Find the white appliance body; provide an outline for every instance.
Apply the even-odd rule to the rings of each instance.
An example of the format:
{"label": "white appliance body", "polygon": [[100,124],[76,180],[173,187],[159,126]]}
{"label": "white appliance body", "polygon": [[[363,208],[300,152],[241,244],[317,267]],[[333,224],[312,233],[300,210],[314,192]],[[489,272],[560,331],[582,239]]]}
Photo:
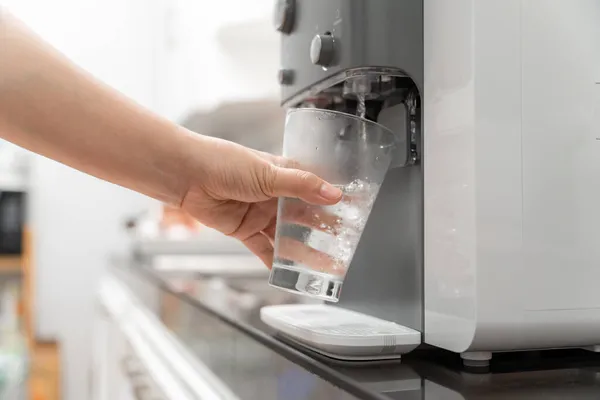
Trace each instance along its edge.
{"label": "white appliance body", "polygon": [[[386,195],[381,193],[368,223],[381,225],[363,235],[338,305],[421,331],[425,343],[459,353],[474,366],[484,366],[494,352],[579,347],[600,351],[600,64],[600,0],[422,0],[423,71],[420,89],[422,116],[423,244],[423,263],[410,252],[421,245],[409,235],[420,234],[416,193],[420,194],[417,174],[388,171]],[[415,10],[415,4],[363,3],[364,14],[347,9],[337,10],[333,43],[340,36],[338,55],[343,68],[355,67],[354,59],[362,60],[366,69],[389,64],[403,69],[419,85],[419,70],[410,55],[419,56],[419,32],[413,19],[393,24]],[[315,21],[327,22],[306,4],[297,29],[284,38],[284,67],[299,71],[297,90],[308,84],[320,90],[324,78],[295,51],[303,48],[302,37],[311,37]],[[310,330],[310,319],[289,319],[271,310],[266,322],[295,339],[319,347],[317,328]],[[294,106],[294,90],[283,86],[284,98]],[[397,20],[385,17],[385,10],[400,10]],[[322,308],[334,318],[336,312],[331,306]],[[401,224],[391,229],[385,224],[392,220]],[[329,11],[325,2],[319,3],[324,13]],[[362,245],[370,248],[358,256]],[[380,20],[382,27],[372,25]]]}
{"label": "white appliance body", "polygon": [[427,343],[456,352],[499,351],[593,346],[600,344],[600,66],[600,0],[511,0],[495,1],[463,0],[424,0],[424,158],[424,304],[425,310],[424,339]]}

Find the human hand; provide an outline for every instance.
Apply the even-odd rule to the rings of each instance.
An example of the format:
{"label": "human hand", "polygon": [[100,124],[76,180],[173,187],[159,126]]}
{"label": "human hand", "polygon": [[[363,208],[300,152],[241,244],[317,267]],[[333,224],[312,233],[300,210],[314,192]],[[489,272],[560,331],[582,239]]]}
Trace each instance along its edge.
{"label": "human hand", "polygon": [[[180,207],[203,224],[241,241],[270,268],[273,261],[274,242],[278,197],[297,198],[314,205],[333,205],[342,199],[342,192],[311,173],[294,168],[292,162],[283,158],[252,150],[232,142],[214,138],[196,135],[190,144],[188,170],[190,174],[188,187]],[[313,215],[308,207],[299,207],[297,213],[291,213],[296,223],[311,226]]]}

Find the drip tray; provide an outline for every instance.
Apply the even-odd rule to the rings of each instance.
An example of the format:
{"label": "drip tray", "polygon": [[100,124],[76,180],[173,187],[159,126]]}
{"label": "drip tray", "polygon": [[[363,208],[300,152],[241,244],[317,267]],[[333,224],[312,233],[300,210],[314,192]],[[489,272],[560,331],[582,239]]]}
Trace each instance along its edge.
{"label": "drip tray", "polygon": [[260,314],[261,320],[280,334],[299,345],[304,346],[327,357],[346,361],[361,362],[372,360],[387,360],[400,358],[402,354],[410,352],[421,344],[421,333],[408,327],[338,307],[321,304],[290,304],[263,307]]}

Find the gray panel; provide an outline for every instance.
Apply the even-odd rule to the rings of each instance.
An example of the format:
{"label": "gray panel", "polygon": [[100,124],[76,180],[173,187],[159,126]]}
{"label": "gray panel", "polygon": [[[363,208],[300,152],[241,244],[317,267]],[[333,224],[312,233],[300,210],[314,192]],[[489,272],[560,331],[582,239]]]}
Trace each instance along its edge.
{"label": "gray panel", "polygon": [[398,323],[422,332],[423,273],[423,183],[422,166],[418,164],[413,166],[393,169],[389,171],[383,184],[346,277],[338,305],[344,307]]}
{"label": "gray panel", "polygon": [[[423,89],[423,0],[296,0],[292,32],[282,35],[282,67],[294,78],[282,86],[282,97],[285,102],[321,82],[348,69],[370,67],[399,69],[410,76],[419,89]],[[387,175],[364,232],[344,283],[339,306],[372,315],[423,331],[423,173],[421,163],[412,166],[392,169]],[[329,31],[334,39],[334,56],[326,69],[313,64],[310,57],[311,42],[316,35],[325,35]],[[325,54],[324,60],[328,61],[330,54]],[[324,57],[313,57],[320,61]]]}
{"label": "gray panel", "polygon": [[[293,82],[282,86],[282,98],[283,102],[305,90],[316,83],[347,69],[369,66],[399,68],[414,80],[418,87],[422,89],[423,75],[423,0],[296,0],[293,30],[288,34],[282,34],[282,49],[281,68],[293,75]],[[310,57],[310,44],[315,35],[322,35],[330,31],[335,41],[335,53],[332,64],[326,69],[312,63]]]}

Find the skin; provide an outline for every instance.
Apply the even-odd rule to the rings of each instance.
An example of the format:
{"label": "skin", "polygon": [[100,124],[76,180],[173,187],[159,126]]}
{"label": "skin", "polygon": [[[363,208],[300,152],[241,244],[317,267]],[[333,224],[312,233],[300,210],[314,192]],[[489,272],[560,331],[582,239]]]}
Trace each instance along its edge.
{"label": "skin", "polygon": [[[80,69],[34,34],[21,22],[0,7],[0,137],[32,151],[99,178],[139,192],[187,212],[203,224],[240,240],[270,268],[273,260],[273,248],[278,196],[298,198],[315,205],[332,205],[341,200],[342,193],[312,173],[295,168],[288,160],[252,150],[234,143],[193,133],[145,109]],[[312,222],[297,211],[294,218],[308,226]]]}

